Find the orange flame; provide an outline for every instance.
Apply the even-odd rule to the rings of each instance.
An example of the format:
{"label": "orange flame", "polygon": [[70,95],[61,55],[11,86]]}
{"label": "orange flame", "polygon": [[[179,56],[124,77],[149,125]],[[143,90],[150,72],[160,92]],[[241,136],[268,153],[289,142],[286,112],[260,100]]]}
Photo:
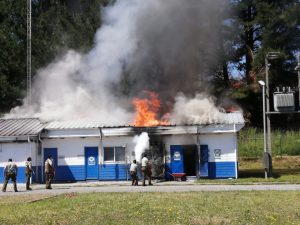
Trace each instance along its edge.
{"label": "orange flame", "polygon": [[134,121],[133,125],[136,126],[152,126],[167,125],[170,123],[166,120],[161,120],[157,119],[158,115],[157,115],[161,106],[160,99],[159,101],[158,96],[159,95],[154,92],[148,91],[143,91],[148,94],[149,98],[150,99],[146,99],[134,98],[132,102],[136,109],[136,112]]}

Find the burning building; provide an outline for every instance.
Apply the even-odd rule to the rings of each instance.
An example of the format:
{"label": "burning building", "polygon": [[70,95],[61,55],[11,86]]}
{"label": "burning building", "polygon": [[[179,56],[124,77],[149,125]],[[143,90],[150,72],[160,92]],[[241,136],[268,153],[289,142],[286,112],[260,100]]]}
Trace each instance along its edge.
{"label": "burning building", "polygon": [[[25,182],[24,172],[25,168],[24,162],[27,157],[31,156],[35,173],[33,178],[33,182],[44,182],[42,174],[44,161],[49,154],[53,156],[56,169],[55,181],[59,182],[93,180],[125,180],[130,179],[129,172],[129,164],[143,151],[147,151],[149,157],[152,164],[153,176],[160,179],[170,179],[173,173],[184,173],[188,176],[215,178],[238,178],[238,172],[237,161],[238,157],[237,140],[237,133],[244,125],[244,119],[240,112],[222,114],[224,118],[222,123],[206,124],[193,124],[185,125],[175,124],[148,126],[118,125],[120,124],[110,125],[100,124],[96,122],[82,121],[56,121],[43,123],[38,119],[0,119],[0,173],[2,172],[8,158],[12,158],[17,164],[19,168],[18,182]],[[137,154],[134,137],[146,133],[146,147]]]}
{"label": "burning building", "polygon": [[[220,18],[225,18],[227,5],[226,1],[192,0],[188,2],[179,0],[166,1],[162,0],[117,0],[103,10],[102,26],[96,31],[94,47],[88,52],[84,54],[71,50],[44,68],[37,71],[33,84],[31,106],[24,105],[14,108],[4,119],[0,119],[0,170],[2,170],[8,158],[12,158],[20,168],[18,182],[24,182],[24,160],[31,155],[35,172],[33,179],[36,183],[45,181],[42,175],[44,158],[50,154],[54,157],[56,172],[56,181],[107,180],[124,180],[129,179],[128,167],[134,158],[138,159],[143,151],[147,151],[152,164],[153,176],[163,179],[171,179],[171,174],[180,173],[188,176],[218,178],[238,177],[237,166],[237,132],[245,125],[242,113],[222,113],[209,95],[213,69],[218,67],[218,51],[220,30],[224,23]],[[134,112],[131,102],[136,107]]]}

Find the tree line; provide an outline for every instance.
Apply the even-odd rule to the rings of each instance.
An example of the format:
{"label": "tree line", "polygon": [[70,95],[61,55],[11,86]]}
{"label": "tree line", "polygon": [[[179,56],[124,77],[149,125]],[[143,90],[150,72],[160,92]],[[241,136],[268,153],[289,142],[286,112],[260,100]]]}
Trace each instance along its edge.
{"label": "tree line", "polygon": [[[228,8],[219,8],[220,12],[227,9],[228,13],[219,13],[225,17],[219,16],[219,45],[215,47],[218,52],[218,63],[213,70],[214,96],[226,96],[232,99],[242,107],[248,123],[255,126],[261,126],[262,122],[261,111],[261,93],[257,81],[264,78],[265,57],[268,52],[280,52],[280,57],[272,62],[270,74],[271,89],[279,85],[297,87],[297,74],[294,69],[297,63],[296,55],[300,50],[300,0],[228,0],[229,4]],[[101,26],[101,8],[114,3],[110,0],[32,0],[32,75],[36,74],[37,70],[43,67],[70,48],[84,53],[93,47],[93,41],[96,30]],[[0,44],[1,48],[0,61],[0,113],[8,112],[12,107],[22,104],[22,100],[26,94],[26,48],[27,38],[26,24],[27,12],[26,1],[1,0],[0,5]],[[295,115],[278,116],[279,120],[275,123],[280,127],[287,123],[294,124],[295,120],[299,121],[299,116]]]}

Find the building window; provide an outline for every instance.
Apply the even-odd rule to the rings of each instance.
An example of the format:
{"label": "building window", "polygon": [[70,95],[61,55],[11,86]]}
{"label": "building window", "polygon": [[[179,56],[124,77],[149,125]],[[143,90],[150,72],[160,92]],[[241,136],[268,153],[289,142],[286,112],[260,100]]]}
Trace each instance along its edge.
{"label": "building window", "polygon": [[125,148],[123,147],[104,147],[104,161],[116,162],[125,161]]}

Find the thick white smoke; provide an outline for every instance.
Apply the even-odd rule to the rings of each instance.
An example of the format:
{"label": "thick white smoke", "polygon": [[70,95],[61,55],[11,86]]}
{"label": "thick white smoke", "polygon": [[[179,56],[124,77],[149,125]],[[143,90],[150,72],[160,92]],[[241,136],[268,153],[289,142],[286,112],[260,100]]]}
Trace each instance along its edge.
{"label": "thick white smoke", "polygon": [[179,124],[202,124],[221,123],[224,118],[221,111],[215,106],[213,98],[204,94],[198,94],[193,98],[189,99],[183,94],[179,94],[176,98],[176,102],[174,106],[173,112],[171,113],[171,117],[172,123]]}
{"label": "thick white smoke", "polygon": [[[180,123],[214,122],[218,120],[218,110],[211,99],[197,93],[195,99],[188,99],[181,94],[174,101],[174,97],[179,93],[191,95],[198,90],[208,65],[213,65],[216,58],[215,49],[218,42],[217,34],[219,28],[215,25],[218,9],[223,7],[225,1],[195,0],[184,1],[180,0],[118,0],[112,5],[104,8],[101,28],[97,32],[95,38],[95,47],[88,53],[83,55],[71,50],[62,57],[39,71],[33,85],[32,107],[30,111],[24,106],[15,108],[5,117],[38,117],[44,120],[78,120],[83,119],[96,120],[107,125],[114,124],[129,124],[133,122],[133,115],[131,101],[132,97],[137,96],[144,90],[156,91],[162,99],[163,114],[173,110],[171,120]],[[125,88],[127,93],[123,94]],[[128,84],[124,88],[124,83]]]}
{"label": "thick white smoke", "polygon": [[135,147],[134,152],[135,150],[135,157],[137,161],[137,162],[141,162],[142,155],[145,151],[145,150],[149,149],[149,137],[147,132],[144,132],[139,135],[136,135],[133,140],[134,144],[135,142]]}

